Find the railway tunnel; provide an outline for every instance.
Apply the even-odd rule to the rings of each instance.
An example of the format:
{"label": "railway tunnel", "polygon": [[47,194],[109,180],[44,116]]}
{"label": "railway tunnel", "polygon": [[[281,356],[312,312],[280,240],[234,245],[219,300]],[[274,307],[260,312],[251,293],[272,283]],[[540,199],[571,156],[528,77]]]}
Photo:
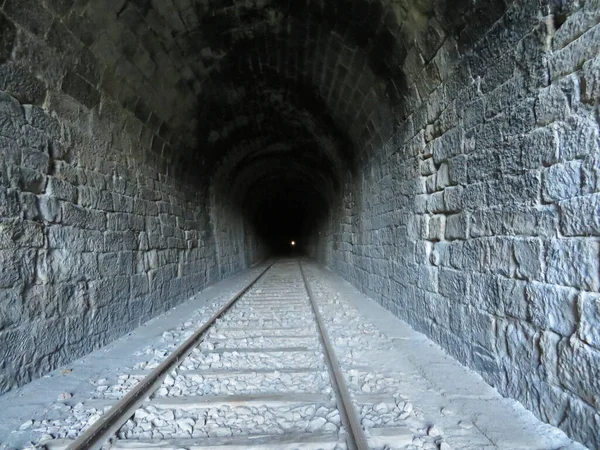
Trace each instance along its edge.
{"label": "railway tunnel", "polygon": [[0,392],[9,392],[116,339],[201,290],[291,247],[324,265],[431,339],[505,396],[518,400],[538,417],[592,448],[600,448],[600,238],[599,98],[600,94],[600,4],[591,0],[0,0]]}

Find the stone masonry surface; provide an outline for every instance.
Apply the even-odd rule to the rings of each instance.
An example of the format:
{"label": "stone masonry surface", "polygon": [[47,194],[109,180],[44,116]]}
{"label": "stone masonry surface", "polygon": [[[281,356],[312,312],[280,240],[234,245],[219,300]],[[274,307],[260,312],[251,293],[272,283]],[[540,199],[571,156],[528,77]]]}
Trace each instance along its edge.
{"label": "stone masonry surface", "polygon": [[[48,2],[12,0],[0,1],[0,190],[0,393],[22,384],[95,349],[128,332],[141,323],[171,307],[204,287],[247,266],[260,255],[251,251],[235,252],[223,241],[217,250],[206,199],[198,178],[179,157],[190,136],[170,132],[170,121],[176,123],[172,110],[181,110],[189,101],[184,93],[162,88],[160,80],[170,68],[165,60],[149,77],[141,79],[138,70],[125,70],[126,59],[113,66],[101,47],[106,34],[94,35],[79,22],[91,11],[62,8],[74,2]],[[248,228],[237,241],[253,240]],[[145,60],[149,70],[153,60]],[[246,249],[255,245],[246,241]]]}
{"label": "stone masonry surface", "polygon": [[[600,164],[598,93],[600,82],[600,9],[598,1],[563,4],[564,9],[549,10],[532,1],[512,3],[468,50],[459,54],[452,36],[447,36],[434,57],[414,56],[438,75],[426,92],[420,93],[418,75],[411,80],[419,91],[411,109],[394,128],[393,119],[368,110],[364,114],[372,120],[364,144],[361,175],[348,178],[312,246],[314,255],[399,317],[440,344],[451,355],[478,372],[504,395],[517,399],[543,420],[559,427],[592,448],[600,448],[600,333]],[[447,60],[448,48],[454,59]]]}

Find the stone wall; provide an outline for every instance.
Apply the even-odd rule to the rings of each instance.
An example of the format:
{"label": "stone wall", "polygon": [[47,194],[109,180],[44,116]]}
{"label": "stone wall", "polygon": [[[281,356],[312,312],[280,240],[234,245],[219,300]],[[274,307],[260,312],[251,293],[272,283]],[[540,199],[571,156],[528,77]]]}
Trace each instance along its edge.
{"label": "stone wall", "polygon": [[[111,20],[120,8],[119,2],[74,3],[67,1],[7,0],[0,2],[0,356],[0,393],[22,384],[111,341],[206,286],[247,266],[260,255],[257,245],[233,262],[220,263],[207,200],[207,184],[200,171],[193,171],[195,137],[193,133],[195,100],[184,81],[185,67],[156,40],[150,27],[127,28],[132,22]],[[245,252],[245,248],[228,248],[228,241],[219,244],[220,253]],[[248,235],[235,239],[242,247]]]}
{"label": "stone wall", "polygon": [[593,448],[600,448],[600,381],[600,162],[598,101],[600,92],[600,6],[598,1],[550,3],[517,0],[494,15],[488,9],[499,2],[483,2],[478,6],[457,6],[453,17],[463,21],[459,31],[451,32],[451,16],[437,22],[443,42],[428,56],[417,40],[403,63],[409,91],[404,101],[407,114],[396,113],[397,124],[369,111],[366,102],[359,114],[370,118],[357,175],[347,176],[344,188],[313,244],[314,254],[355,285],[441,345],[447,352],[477,371],[503,394],[517,399],[539,417]]}

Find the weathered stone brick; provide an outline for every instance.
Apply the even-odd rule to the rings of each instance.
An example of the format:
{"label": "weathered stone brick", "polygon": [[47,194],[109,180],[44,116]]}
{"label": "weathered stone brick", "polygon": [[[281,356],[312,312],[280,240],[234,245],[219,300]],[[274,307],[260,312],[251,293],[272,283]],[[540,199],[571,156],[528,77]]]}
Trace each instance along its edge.
{"label": "weathered stone brick", "polygon": [[465,213],[461,213],[459,214],[454,214],[447,217],[445,228],[445,239],[449,240],[460,239],[466,239],[468,236],[468,215]]}
{"label": "weathered stone brick", "polygon": [[16,33],[16,28],[12,22],[0,11],[0,64],[7,60],[11,55],[15,41]]}
{"label": "weathered stone brick", "polygon": [[574,332],[577,325],[577,307],[576,302],[577,292],[575,289],[562,287],[539,283],[529,283],[526,288],[526,292],[529,315],[533,324],[542,329],[551,330],[563,336],[569,336]]}
{"label": "weathered stone brick", "polygon": [[561,160],[566,161],[576,158],[596,154],[600,147],[598,133],[599,133],[597,125],[589,119],[576,116],[572,116],[557,127],[559,139],[559,152]]}
{"label": "weathered stone brick", "polygon": [[106,230],[106,216],[104,212],[87,209],[67,202],[61,204],[62,216],[62,222],[64,225],[97,230]]}
{"label": "weathered stone brick", "polygon": [[571,161],[569,162],[555,165],[543,171],[543,182],[542,195],[544,200],[548,202],[567,199],[579,195],[581,190],[581,161]]}
{"label": "weathered stone brick", "polygon": [[558,84],[553,84],[539,91],[535,106],[535,110],[537,122],[538,125],[545,125],[558,120],[562,120],[568,117],[570,111],[567,97]]}
{"label": "weathered stone brick", "polygon": [[427,197],[427,204],[426,211],[433,213],[439,213],[445,211],[444,200],[444,192],[435,192]]}
{"label": "weathered stone brick", "polygon": [[6,15],[35,35],[44,36],[50,27],[52,20],[52,14],[45,8],[41,2],[34,0],[6,0],[4,4],[4,11]]}
{"label": "weathered stone brick", "polygon": [[463,195],[464,189],[462,186],[453,186],[445,188],[443,192],[444,204],[445,211],[452,212],[456,212],[461,211],[464,207]]}
{"label": "weathered stone brick", "polygon": [[559,142],[558,133],[555,127],[539,128],[533,131],[524,138],[521,145],[522,159],[525,168],[534,169],[541,167],[542,165],[546,166],[554,164],[558,162],[559,146]]}
{"label": "weathered stone brick", "polygon": [[111,303],[116,302],[125,303],[130,295],[130,278],[125,276],[120,276],[118,277],[113,277],[102,280],[91,281],[89,284],[90,286],[90,298],[96,307],[109,306]]}
{"label": "weathered stone brick", "polygon": [[17,191],[12,189],[7,189],[1,186],[0,187],[0,216],[5,218],[8,217],[13,217],[18,215],[20,210],[19,207],[19,195]]}
{"label": "weathered stone brick", "polygon": [[427,231],[427,239],[435,241],[438,241],[443,239],[445,231],[445,227],[446,217],[442,215],[434,215],[429,221]]}
{"label": "weathered stone brick", "polygon": [[453,301],[463,302],[465,298],[467,298],[469,294],[469,275],[461,271],[442,268],[439,272],[439,292]]}
{"label": "weathered stone brick", "polygon": [[589,404],[597,408],[600,404],[600,351],[588,346],[580,341],[573,335],[569,339],[565,339],[560,342],[558,346],[558,376],[565,388]]}
{"label": "weathered stone brick", "polygon": [[543,275],[542,260],[542,254],[543,248],[541,242],[537,239],[519,239],[514,241],[514,255],[516,262],[516,277],[523,278],[529,280],[541,280]]}
{"label": "weathered stone brick", "polygon": [[560,220],[562,233],[566,236],[596,236],[600,235],[600,194],[593,194],[585,196],[573,198],[560,203]]}
{"label": "weathered stone brick", "polygon": [[585,61],[594,57],[598,54],[600,47],[600,26],[596,25],[584,33],[575,40],[562,49],[553,53],[549,61],[549,65],[550,75],[553,80],[576,71]]}
{"label": "weathered stone brick", "polygon": [[19,172],[19,187],[22,191],[31,192],[36,194],[40,194],[44,191],[46,184],[46,177],[41,173],[37,171],[22,167]]}
{"label": "weathered stone brick", "polygon": [[68,72],[65,76],[62,83],[62,91],[90,109],[98,105],[100,100],[100,95],[96,88],[78,75],[72,72]]}
{"label": "weathered stone brick", "polygon": [[567,286],[571,286],[592,291],[598,290],[600,286],[600,262],[598,256],[600,249],[599,243],[593,242],[588,242],[583,239],[555,239],[550,242],[547,251],[546,263],[547,267],[547,281],[554,284]]}
{"label": "weathered stone brick", "polygon": [[9,61],[0,65],[0,90],[6,91],[21,102],[26,104],[41,105],[46,97],[46,87],[43,82],[38,79],[16,62]]}
{"label": "weathered stone brick", "polygon": [[438,292],[438,270],[436,267],[432,267],[425,265],[421,265],[419,269],[419,273],[417,283],[418,287],[427,291],[434,292]]}
{"label": "weathered stone brick", "polygon": [[582,96],[582,100],[592,103],[600,97],[600,57],[596,56],[595,58],[583,64],[583,78],[584,80]]}
{"label": "weathered stone brick", "polygon": [[600,350],[600,295],[593,293],[581,293],[577,301],[578,307],[579,322],[578,327],[578,335],[581,340],[594,347]]}

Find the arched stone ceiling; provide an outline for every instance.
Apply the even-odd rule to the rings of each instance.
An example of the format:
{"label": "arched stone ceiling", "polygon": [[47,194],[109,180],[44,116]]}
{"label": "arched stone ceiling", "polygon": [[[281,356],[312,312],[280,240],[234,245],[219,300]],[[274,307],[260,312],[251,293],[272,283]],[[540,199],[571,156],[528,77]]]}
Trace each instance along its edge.
{"label": "arched stone ceiling", "polygon": [[[472,47],[479,37],[477,30],[487,30],[506,9],[504,0],[140,0],[65,0],[51,2],[67,27],[106,64],[115,66],[114,71],[118,79],[130,78],[142,89],[131,100],[136,116],[152,121],[155,114],[162,122],[157,147],[162,148],[162,137],[180,151],[173,158],[182,166],[195,167],[199,180],[206,183],[231,152],[256,152],[269,145],[271,157],[261,158],[261,164],[268,165],[277,159],[274,153],[277,148],[289,159],[299,158],[299,165],[310,151],[324,159],[317,170],[324,177],[333,177],[332,186],[341,184],[340,174],[353,171],[368,152],[369,143],[377,141],[378,146],[391,137],[395,124],[404,118],[437,87],[441,78],[449,73],[456,53]],[[230,170],[229,178],[244,170],[239,165],[251,159],[242,158]],[[119,89],[119,100],[128,104],[130,94]],[[116,51],[106,43],[111,38],[117,47]],[[435,118],[435,107],[426,113]]]}

